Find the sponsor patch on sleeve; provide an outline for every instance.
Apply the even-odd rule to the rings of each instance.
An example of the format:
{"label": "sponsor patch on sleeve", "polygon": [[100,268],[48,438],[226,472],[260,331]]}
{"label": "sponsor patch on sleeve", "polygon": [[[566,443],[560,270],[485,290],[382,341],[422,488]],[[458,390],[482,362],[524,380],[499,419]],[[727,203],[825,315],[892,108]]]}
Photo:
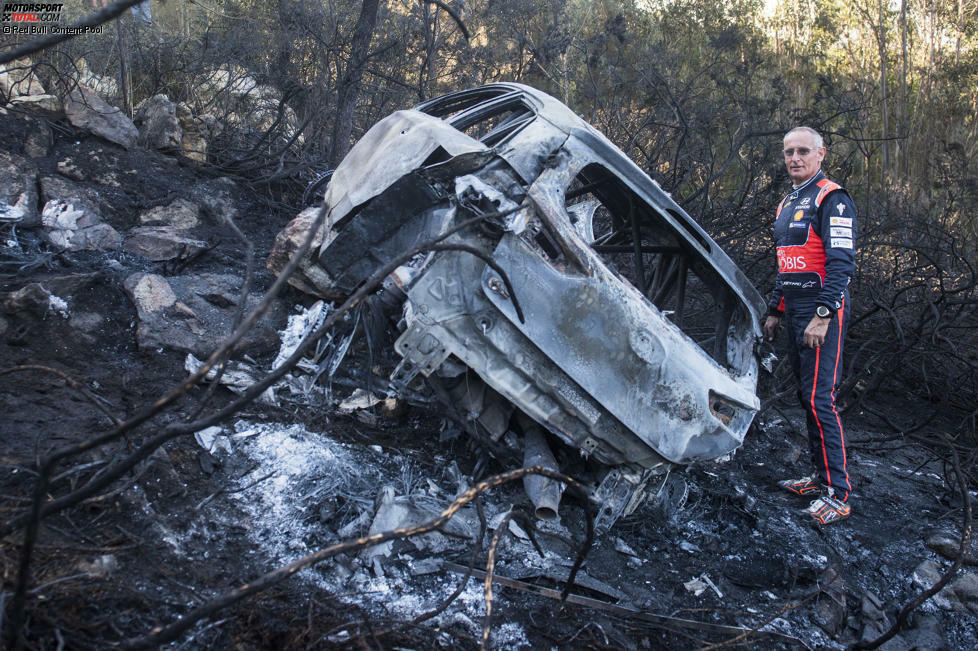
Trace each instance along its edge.
{"label": "sponsor patch on sleeve", "polygon": [[850,238],[830,238],[830,248],[849,249],[853,249],[853,240]]}
{"label": "sponsor patch on sleeve", "polygon": [[832,216],[830,219],[830,226],[835,226],[852,227],[852,218]]}
{"label": "sponsor patch on sleeve", "polygon": [[852,238],[852,232],[851,228],[843,227],[830,227],[830,236],[834,238]]}

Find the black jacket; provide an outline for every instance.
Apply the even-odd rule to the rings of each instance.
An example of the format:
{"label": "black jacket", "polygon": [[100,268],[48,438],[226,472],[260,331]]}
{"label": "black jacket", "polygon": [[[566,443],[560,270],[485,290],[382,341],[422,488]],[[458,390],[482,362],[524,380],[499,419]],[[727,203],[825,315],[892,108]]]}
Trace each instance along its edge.
{"label": "black jacket", "polygon": [[851,197],[840,185],[828,180],[820,170],[815,176],[786,196],[779,206],[774,230],[779,270],[774,291],[769,302],[769,309],[776,314],[783,313],[785,301],[802,301],[825,306],[832,310],[839,310],[855,268],[856,212]]}

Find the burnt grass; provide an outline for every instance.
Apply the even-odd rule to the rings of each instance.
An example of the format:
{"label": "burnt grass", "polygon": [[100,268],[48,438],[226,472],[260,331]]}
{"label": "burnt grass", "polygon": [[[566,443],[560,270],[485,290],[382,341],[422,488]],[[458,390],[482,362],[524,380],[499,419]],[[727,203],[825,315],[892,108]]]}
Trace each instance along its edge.
{"label": "burnt grass", "polygon": [[[951,565],[923,545],[930,531],[960,532],[962,502],[948,486],[949,470],[939,456],[853,409],[846,414],[850,447],[849,466],[858,486],[849,521],[821,529],[809,525],[799,512],[808,502],[778,491],[775,481],[804,469],[803,416],[792,404],[765,410],[731,460],[698,464],[674,473],[675,485],[689,489],[685,501],[644,506],[597,539],[583,566],[587,575],[620,592],[581,587],[572,592],[647,612],[750,629],[764,624],[797,640],[751,635],[745,642],[755,648],[841,648],[859,640],[875,615],[863,605],[872,593],[885,617],[883,631],[919,589],[911,580],[915,568],[925,559]],[[26,649],[103,649],[148,633],[221,593],[275,568],[282,559],[263,553],[253,533],[257,526],[235,497],[252,462],[214,459],[189,435],[171,441],[96,498],[44,519],[32,561],[22,633]],[[102,314],[100,328],[83,331],[57,314],[6,313],[0,341],[1,367],[44,366],[63,372],[85,387],[117,418],[128,417],[185,379],[184,352],[137,347],[135,310],[121,284],[131,272],[147,270],[166,275],[174,270],[120,252],[55,254],[33,232],[21,231],[18,257],[5,253],[0,293],[37,281],[69,302],[70,311]],[[354,583],[316,581],[298,576],[225,609],[177,639],[173,648],[471,648],[477,646],[484,604],[452,605],[445,610],[464,614],[412,624],[414,614],[392,608]],[[505,471],[466,437],[446,437],[445,415],[436,408],[407,407],[394,414],[338,415],[326,406],[282,401],[278,407],[253,402],[233,418],[275,425],[303,424],[306,431],[367,460],[378,445],[395,474],[399,465],[449,491],[444,466],[454,461],[463,475]],[[110,429],[109,419],[60,377],[39,369],[0,374],[0,507],[4,521],[29,508],[38,460],[57,448],[87,440]],[[533,593],[495,586],[492,645],[575,648],[694,648],[727,643],[737,634],[683,627],[557,601]],[[128,152],[79,134],[58,134],[52,154],[37,162],[44,175],[69,155],[90,179],[106,171],[84,168],[95,151],[126,181],[118,188],[101,187],[106,219],[121,231],[134,226],[137,212],[172,201],[209,174],[189,163],[142,150]],[[61,463],[47,492],[48,499],[69,492],[166,425],[227,404],[234,397],[227,390],[196,388],[171,408],[122,439]],[[930,602],[914,612],[894,648],[974,648],[978,627],[972,613],[936,609]],[[439,553],[424,554],[400,541],[383,571],[400,579],[403,591],[449,596],[462,576],[444,569],[415,576],[411,567],[424,555],[467,565],[470,545],[456,541]],[[262,267],[274,236],[293,214],[272,209],[242,190],[237,223],[256,246],[259,289],[272,282]],[[244,273],[244,247],[231,233],[211,224],[214,246],[179,272]],[[552,572],[534,572],[533,545],[510,538],[500,547],[498,573],[558,588]],[[9,625],[24,533],[17,531],[0,541],[5,628]],[[338,520],[311,515],[296,534],[307,551],[335,542]],[[581,507],[569,498],[561,507],[561,524],[572,538],[582,538]],[[575,550],[551,537],[539,537],[555,568],[572,564]],[[514,483],[487,495],[487,505],[527,505],[520,487]],[[329,569],[345,563],[354,572],[375,573],[351,557],[325,563],[320,576],[341,576]],[[876,405],[896,418],[913,421],[914,404]],[[311,299],[289,288],[281,297],[285,306],[310,305]],[[18,124],[3,116],[4,142],[18,143]],[[697,595],[683,585],[704,575],[713,584]],[[248,354],[267,369],[275,350],[251,350]],[[485,569],[488,534],[477,556],[476,568]],[[380,486],[368,485],[363,501],[372,503]],[[515,625],[523,634],[499,636],[501,628]]]}

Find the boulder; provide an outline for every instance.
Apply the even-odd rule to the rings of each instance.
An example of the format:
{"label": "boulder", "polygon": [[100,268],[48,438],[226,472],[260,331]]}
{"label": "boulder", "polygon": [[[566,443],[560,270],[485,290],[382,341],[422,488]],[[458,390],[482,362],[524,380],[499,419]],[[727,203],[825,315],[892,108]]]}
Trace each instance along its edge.
{"label": "boulder", "polygon": [[199,219],[200,207],[195,203],[182,199],[177,199],[168,205],[155,207],[139,215],[140,224],[146,226],[168,226],[179,229],[190,229],[199,226]]}
{"label": "boulder", "polygon": [[[237,310],[237,302],[242,280],[236,276],[224,274],[208,274],[175,276],[167,278],[154,274],[136,273],[125,280],[124,286],[136,306],[139,319],[137,330],[137,342],[141,349],[155,349],[161,347],[191,353],[200,358],[208,356],[231,332]],[[279,342],[274,324],[280,311],[276,306],[243,338],[238,351],[258,353],[274,350]],[[249,309],[261,299],[253,294],[247,301]]]}
{"label": "boulder", "polygon": [[[960,549],[960,537],[940,531],[934,531],[929,534],[925,541],[925,546],[929,549],[949,560],[955,560],[958,556]],[[974,555],[970,554],[966,551],[963,563],[970,565],[978,565],[978,560]]]}
{"label": "boulder", "polygon": [[169,226],[145,226],[132,229],[125,238],[124,251],[142,256],[153,261],[163,261],[192,258],[200,252],[208,248],[208,243],[187,236],[185,230]]}
{"label": "boulder", "polygon": [[42,223],[46,230],[48,238],[53,246],[71,251],[88,250],[111,250],[118,249],[122,241],[121,235],[110,225],[96,220],[95,216],[72,203],[60,200],[53,200],[46,203],[42,212]]}
{"label": "boulder", "polygon": [[44,95],[46,91],[39,78],[34,74],[32,62],[28,59],[24,58],[5,63],[0,69],[0,91],[8,101],[14,98],[29,95]]}
{"label": "boulder", "polygon": [[[329,238],[325,238],[326,232],[325,223],[314,237],[310,249],[299,264],[299,268],[288,279],[289,284],[306,293],[322,297],[328,300],[337,300],[343,298],[342,293],[337,291],[334,285],[319,265],[316,256],[324,241],[330,242],[336,233],[330,232]],[[283,269],[304,241],[318,214],[319,207],[309,207],[302,211],[277,234],[266,264],[267,269],[276,275]]]}
{"label": "boulder", "polygon": [[180,151],[182,147],[183,132],[176,113],[176,106],[166,95],[158,94],[142,102],[137,109],[134,118],[134,122],[139,128],[139,143],[148,148],[166,151]]}
{"label": "boulder", "polygon": [[63,119],[65,116],[64,108],[59,98],[54,95],[48,94],[38,94],[36,95],[28,95],[16,97],[10,100],[9,105],[15,108],[20,109],[28,113],[55,121]]}
{"label": "boulder", "polygon": [[111,226],[103,222],[99,209],[97,193],[58,176],[46,176],[41,179],[41,199],[45,204],[40,218],[49,240],[54,246],[72,251],[85,250],[114,250],[120,247],[122,240],[121,235]]}
{"label": "boulder", "polygon": [[0,150],[0,223],[12,222],[30,228],[40,225],[40,216],[37,211],[38,198],[37,185],[38,169],[32,162],[15,154]]}
{"label": "boulder", "polygon": [[139,133],[132,121],[123,114],[121,110],[108,104],[89,88],[79,84],[69,94],[65,104],[65,112],[69,121],[73,126],[87,130],[95,135],[129,149],[133,147],[138,139]]}

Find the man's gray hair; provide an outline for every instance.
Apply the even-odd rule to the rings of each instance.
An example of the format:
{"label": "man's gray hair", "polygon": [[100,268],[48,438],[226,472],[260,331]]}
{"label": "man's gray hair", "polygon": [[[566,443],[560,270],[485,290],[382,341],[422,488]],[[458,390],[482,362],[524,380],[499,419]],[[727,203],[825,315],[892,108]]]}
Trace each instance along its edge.
{"label": "man's gray hair", "polygon": [[803,132],[811,135],[814,139],[814,144],[816,149],[820,148],[824,146],[824,142],[821,134],[811,127],[805,126],[800,126],[792,129],[784,135],[785,140],[790,134],[798,132]]}

